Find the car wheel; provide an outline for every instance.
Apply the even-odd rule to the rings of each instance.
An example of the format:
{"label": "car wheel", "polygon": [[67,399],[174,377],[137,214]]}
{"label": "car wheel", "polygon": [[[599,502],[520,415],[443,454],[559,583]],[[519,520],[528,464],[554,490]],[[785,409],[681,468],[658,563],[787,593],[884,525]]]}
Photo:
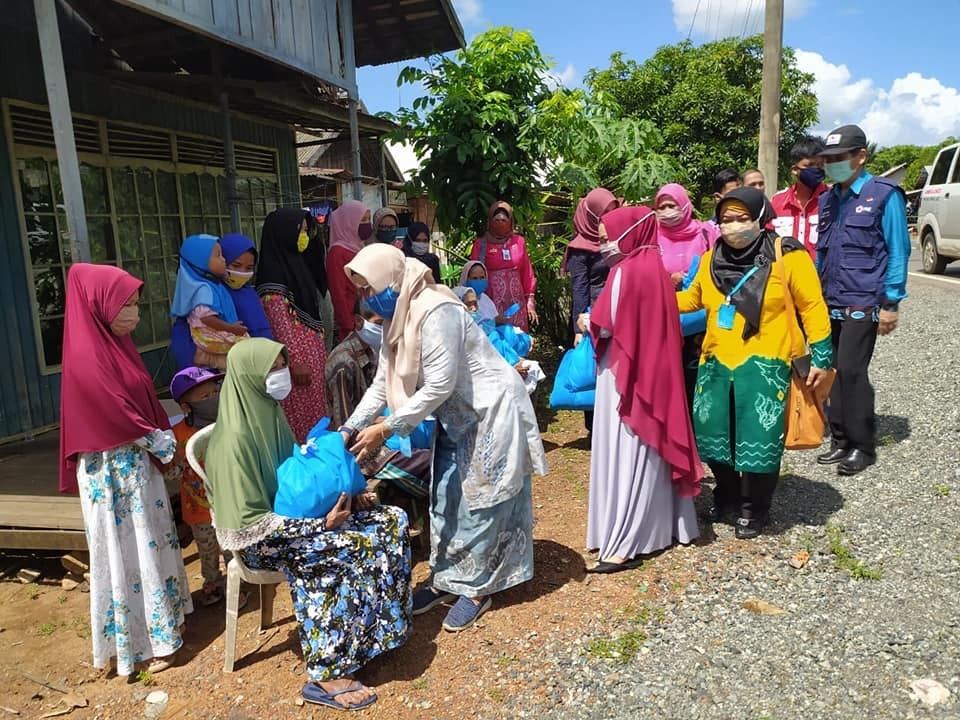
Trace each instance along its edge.
{"label": "car wheel", "polygon": [[942,274],[946,267],[948,259],[938,253],[936,244],[933,233],[925,233],[922,244],[922,268],[925,273],[930,274]]}

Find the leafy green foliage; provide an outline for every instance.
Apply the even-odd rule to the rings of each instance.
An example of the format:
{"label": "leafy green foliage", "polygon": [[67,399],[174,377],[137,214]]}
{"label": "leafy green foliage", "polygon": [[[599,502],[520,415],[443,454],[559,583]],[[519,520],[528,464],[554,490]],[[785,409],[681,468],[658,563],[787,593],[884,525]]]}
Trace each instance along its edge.
{"label": "leafy green foliage", "polygon": [[[651,122],[663,134],[662,152],[675,159],[679,167],[674,179],[685,184],[695,201],[712,193],[712,178],[720,170],[728,167],[739,171],[757,162],[762,70],[762,36],[744,39],[732,38],[697,46],[687,41],[659,48],[653,56],[642,63],[626,59],[622,51],[612,54],[609,68],[590,71],[586,79],[591,95],[611,96],[622,109],[623,116]],[[789,176],[789,149],[817,119],[817,100],[810,88],[814,76],[799,71],[793,49],[785,48],[783,54],[782,95],[780,138],[780,176],[786,183]]]}
{"label": "leafy green foliage", "polygon": [[546,79],[550,64],[541,53],[531,33],[498,26],[476,37],[469,46],[452,57],[432,57],[426,70],[412,66],[402,69],[397,84],[421,82],[427,94],[414,100],[411,108],[401,109],[393,118],[400,126],[397,136],[410,142],[423,165],[416,182],[437,206],[437,218],[442,228],[462,237],[484,231],[488,207],[498,199],[507,199],[513,206],[518,227],[534,227],[540,212],[537,179],[549,154],[547,141],[534,120],[539,104],[551,95]]}

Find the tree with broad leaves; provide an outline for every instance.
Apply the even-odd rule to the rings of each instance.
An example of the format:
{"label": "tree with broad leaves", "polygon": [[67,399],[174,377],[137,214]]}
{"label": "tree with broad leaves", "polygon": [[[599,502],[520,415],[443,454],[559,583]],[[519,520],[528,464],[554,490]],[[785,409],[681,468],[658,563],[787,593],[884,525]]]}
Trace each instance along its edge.
{"label": "tree with broad leaves", "polygon": [[[740,171],[756,164],[758,152],[762,66],[762,35],[745,39],[731,38],[698,46],[687,41],[659,48],[654,55],[642,63],[626,59],[622,51],[612,54],[609,68],[590,71],[585,80],[591,95],[602,94],[613,98],[625,116],[650,121],[663,136],[663,152],[674,159],[680,170],[674,180],[685,183],[694,199],[712,195],[712,178],[721,169],[730,168]],[[789,149],[817,120],[817,100],[811,89],[813,76],[798,69],[793,49],[785,48],[783,54],[780,135],[780,183],[767,179],[770,190],[789,183]]]}

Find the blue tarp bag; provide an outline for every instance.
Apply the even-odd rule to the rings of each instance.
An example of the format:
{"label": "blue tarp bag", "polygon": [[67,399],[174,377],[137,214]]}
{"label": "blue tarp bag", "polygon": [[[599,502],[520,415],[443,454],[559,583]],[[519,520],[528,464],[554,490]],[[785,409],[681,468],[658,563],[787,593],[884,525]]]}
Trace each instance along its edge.
{"label": "blue tarp bag", "polygon": [[[680,317],[682,333],[683,337],[704,333],[706,330],[706,310],[701,310],[689,313],[682,313]],[[687,290],[692,284],[700,266],[701,256],[694,256],[689,269],[685,276],[681,286],[682,290]]]}
{"label": "blue tarp bag", "polygon": [[[411,458],[413,449],[431,449],[436,420],[432,418],[427,418],[417,425],[409,436],[404,437],[394,434],[388,437],[384,444],[390,449],[400,453],[407,458]],[[383,415],[389,416],[389,409],[385,409]]]}
{"label": "blue tarp bag", "polygon": [[[577,348],[567,350],[562,358],[556,374],[553,389],[550,396],[550,407],[554,410],[568,410],[585,411],[593,409],[595,400],[595,388],[578,391],[568,389],[566,379],[570,373],[570,367],[574,360],[574,354]],[[577,347],[578,348],[586,343],[586,336]]]}
{"label": "blue tarp bag", "polygon": [[529,353],[533,341],[529,335],[513,325],[502,325],[496,327],[495,331],[502,339],[506,344],[510,346],[519,357],[526,357]]}
{"label": "blue tarp bag", "polygon": [[339,432],[328,432],[329,418],[323,418],[308,434],[307,443],[302,446],[294,445],[292,456],[283,462],[277,470],[278,487],[274,502],[274,512],[281,516],[293,518],[323,518],[335,505],[341,493],[353,496],[366,490],[366,481],[355,460],[345,446]]}
{"label": "blue tarp bag", "polygon": [[519,355],[499,331],[494,331],[487,336],[493,346],[506,362],[512,366],[517,364],[520,359]]}
{"label": "blue tarp bag", "polygon": [[[595,389],[596,383],[597,367],[595,357],[595,350],[591,335],[585,334],[577,346],[566,353],[557,374],[558,381],[562,378],[565,389],[571,392],[577,392]],[[564,362],[567,362],[566,374],[560,373],[564,366]]]}

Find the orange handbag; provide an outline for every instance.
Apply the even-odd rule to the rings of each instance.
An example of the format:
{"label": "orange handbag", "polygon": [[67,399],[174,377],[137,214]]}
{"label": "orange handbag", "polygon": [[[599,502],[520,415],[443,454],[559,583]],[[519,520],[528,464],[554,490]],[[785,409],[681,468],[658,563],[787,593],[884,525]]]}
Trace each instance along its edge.
{"label": "orange handbag", "polygon": [[786,401],[785,414],[785,447],[792,450],[815,449],[821,446],[827,419],[823,410],[823,405],[829,393],[836,376],[836,369],[830,369],[827,376],[815,390],[806,386],[806,378],[797,371],[796,360],[809,360],[806,344],[798,326],[796,311],[791,291],[787,281],[783,263],[782,240],[778,237],[775,242],[776,262],[777,271],[784,289],[787,320],[791,343],[791,382]]}

